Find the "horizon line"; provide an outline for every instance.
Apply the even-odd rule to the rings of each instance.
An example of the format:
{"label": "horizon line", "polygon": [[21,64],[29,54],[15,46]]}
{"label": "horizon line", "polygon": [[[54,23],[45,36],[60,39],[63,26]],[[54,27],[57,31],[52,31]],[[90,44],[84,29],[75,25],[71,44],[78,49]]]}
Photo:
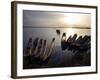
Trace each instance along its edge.
{"label": "horizon line", "polygon": [[84,29],[92,29],[89,27],[42,27],[36,26],[38,27],[28,26],[23,26],[23,28],[71,28]]}

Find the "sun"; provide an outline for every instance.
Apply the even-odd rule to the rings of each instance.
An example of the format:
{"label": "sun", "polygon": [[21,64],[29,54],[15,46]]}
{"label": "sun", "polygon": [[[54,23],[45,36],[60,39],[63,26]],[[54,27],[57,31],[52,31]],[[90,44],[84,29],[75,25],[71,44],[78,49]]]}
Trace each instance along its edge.
{"label": "sun", "polygon": [[79,21],[77,17],[75,16],[68,16],[67,19],[66,19],[68,24],[71,25],[77,24]]}
{"label": "sun", "polygon": [[80,18],[81,19],[79,15],[71,13],[66,15],[65,13],[64,17],[64,21],[63,19],[64,23],[65,23],[72,27],[72,26],[80,24],[80,20],[81,22]]}

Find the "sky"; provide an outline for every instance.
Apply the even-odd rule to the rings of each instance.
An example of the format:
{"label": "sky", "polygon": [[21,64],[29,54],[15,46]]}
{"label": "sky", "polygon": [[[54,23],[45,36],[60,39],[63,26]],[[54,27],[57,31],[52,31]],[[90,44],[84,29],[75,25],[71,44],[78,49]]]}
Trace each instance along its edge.
{"label": "sky", "polygon": [[25,28],[25,26],[29,27],[27,26],[36,27],[90,27],[91,25],[91,14],[87,13],[76,13],[62,12],[54,12],[48,11],[50,12],[46,11],[41,11],[27,10],[23,10],[23,24]]}

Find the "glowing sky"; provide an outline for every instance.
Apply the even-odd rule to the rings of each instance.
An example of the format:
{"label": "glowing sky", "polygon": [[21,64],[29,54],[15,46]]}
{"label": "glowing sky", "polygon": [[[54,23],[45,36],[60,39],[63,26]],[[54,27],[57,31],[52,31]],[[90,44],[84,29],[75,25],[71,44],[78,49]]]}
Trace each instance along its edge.
{"label": "glowing sky", "polygon": [[59,12],[53,12],[49,11],[51,12],[42,11],[38,11],[24,10],[23,13],[23,25],[25,26],[40,27],[90,27],[91,25],[91,14],[83,13],[70,13],[66,12],[66,13],[61,12],[57,13]]}

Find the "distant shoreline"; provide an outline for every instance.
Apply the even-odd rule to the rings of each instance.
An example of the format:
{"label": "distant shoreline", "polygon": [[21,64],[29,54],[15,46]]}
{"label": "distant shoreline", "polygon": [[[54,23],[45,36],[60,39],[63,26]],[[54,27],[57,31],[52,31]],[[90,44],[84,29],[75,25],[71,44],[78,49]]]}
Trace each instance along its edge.
{"label": "distant shoreline", "polygon": [[37,26],[39,27],[27,26],[22,27],[25,28],[70,28],[77,29],[75,28],[80,29],[92,29],[89,27],[41,27]]}

